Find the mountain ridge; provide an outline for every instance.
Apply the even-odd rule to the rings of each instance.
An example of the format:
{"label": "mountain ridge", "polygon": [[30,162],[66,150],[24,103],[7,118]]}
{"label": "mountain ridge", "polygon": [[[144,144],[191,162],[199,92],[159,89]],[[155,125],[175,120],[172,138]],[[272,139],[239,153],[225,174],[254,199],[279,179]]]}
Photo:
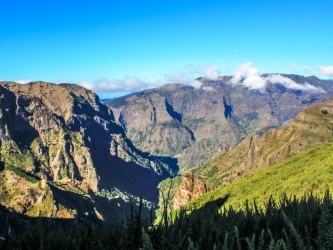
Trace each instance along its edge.
{"label": "mountain ridge", "polygon": [[[204,163],[221,150],[235,146],[250,134],[262,134],[271,127],[279,127],[285,122],[293,118],[305,107],[311,104],[326,101],[333,97],[333,80],[322,80],[313,76],[307,77],[298,75],[278,74],[262,74],[263,78],[268,79],[266,88],[261,90],[250,89],[244,86],[242,82],[231,84],[232,76],[222,76],[217,80],[211,80],[204,78],[198,78],[203,86],[197,89],[191,86],[179,84],[168,84],[161,87],[131,94],[127,96],[101,101],[111,107],[115,114],[116,118],[122,125],[127,135],[139,149],[159,155],[177,157],[180,169],[189,169]],[[171,109],[177,113],[178,119],[167,111]]]}
{"label": "mountain ridge", "polygon": [[[85,214],[78,204],[87,203],[91,214],[100,218],[115,218],[127,209],[124,198],[129,199],[141,197],[152,204],[156,203],[158,194],[157,185],[162,179],[173,175],[178,171],[175,162],[172,158],[154,156],[136,149],[126,137],[122,128],[115,120],[112,111],[107,107],[99,102],[98,96],[91,91],[77,85],[67,84],[51,84],[43,82],[36,82],[25,84],[19,84],[12,82],[0,82],[0,145],[1,149],[0,160],[3,166],[0,196],[7,199],[1,200],[2,205],[15,210],[36,214],[36,210],[51,216],[65,216],[74,217],[76,213]],[[26,196],[27,203],[9,199],[16,196]],[[44,201],[49,198],[48,206],[41,207],[40,203]],[[114,211],[107,211],[106,206],[112,206]],[[29,179],[30,174],[36,180],[36,184]],[[73,204],[70,199],[78,200],[77,204]],[[21,185],[14,185],[14,183],[26,183]],[[45,195],[44,190],[49,190]]]}

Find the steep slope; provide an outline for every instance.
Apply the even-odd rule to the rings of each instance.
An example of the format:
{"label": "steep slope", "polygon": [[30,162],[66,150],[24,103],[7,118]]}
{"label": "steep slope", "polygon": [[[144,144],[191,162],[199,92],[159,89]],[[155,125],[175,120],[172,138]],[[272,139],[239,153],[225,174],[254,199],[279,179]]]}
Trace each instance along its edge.
{"label": "steep slope", "polygon": [[[205,164],[194,169],[192,173],[194,179],[198,178],[208,186],[206,190],[228,185],[245,177],[261,168],[271,166],[283,161],[290,157],[306,151],[315,146],[333,142],[333,100],[324,103],[311,106],[302,111],[296,118],[279,128],[268,130],[263,136],[253,135],[246,139],[240,144],[227,152],[218,154],[211,160]],[[176,208],[187,203],[182,194],[186,191],[179,192],[185,188],[181,185],[174,185],[173,207]],[[162,189],[167,190],[166,186],[161,184]],[[182,182],[186,180],[186,176],[183,176]]]}
{"label": "steep slope", "polygon": [[181,169],[188,169],[206,162],[216,153],[225,151],[241,142],[244,138],[253,133],[261,135],[269,128],[281,126],[284,122],[294,118],[303,108],[311,104],[325,101],[333,97],[332,87],[333,82],[329,80],[321,80],[315,77],[306,77],[294,75],[262,75],[268,81],[267,88],[260,90],[252,90],[241,84],[230,84],[231,77],[226,76],[214,81],[202,78],[198,79],[203,83],[200,88],[177,84],[171,84],[158,88],[104,101],[108,105],[113,109],[116,117],[122,125],[127,135],[138,148],[159,155],[177,157]]}
{"label": "steep slope", "polygon": [[225,153],[218,155],[206,164],[201,167],[194,170],[194,174],[199,177],[204,179],[208,183],[214,186],[226,185],[244,177],[260,168],[270,166],[282,161],[287,158],[305,151],[312,147],[333,141],[333,100],[324,103],[311,106],[302,111],[296,118],[280,128],[272,129],[268,130],[264,135],[260,137],[256,135],[249,137],[236,147]]}
{"label": "steep slope", "polygon": [[[0,82],[0,140],[2,169],[1,174],[2,181],[0,185],[1,205],[23,213],[37,210],[48,215],[61,217],[58,212],[63,208],[73,214],[76,209],[82,211],[89,205],[91,211],[96,215],[102,212],[117,214],[117,210],[105,212],[111,207],[108,200],[116,201],[116,207],[124,203],[124,199],[141,196],[146,200],[154,203],[157,199],[157,185],[163,179],[176,173],[175,162],[171,158],[155,157],[136,149],[126,137],[122,128],[114,119],[112,111],[100,103],[98,97],[92,92],[76,85],[64,84],[59,85],[40,82],[36,82],[22,85],[11,82]],[[40,205],[47,199],[49,206]],[[12,197],[22,196],[22,202]],[[80,207],[80,203],[74,200],[80,201],[87,205]]]}
{"label": "steep slope", "polygon": [[312,192],[316,196],[323,196],[328,189],[332,194],[333,188],[333,181],[332,177],[333,167],[333,144],[329,143],[312,148],[307,151],[287,159],[282,162],[271,167],[262,169],[243,179],[227,186],[219,188],[204,195],[188,203],[186,207],[190,209],[198,209],[208,202],[224,197],[228,197],[224,206],[228,207],[231,206],[235,209],[245,209],[247,200],[252,207],[254,199],[258,207],[264,207],[264,202],[267,202],[271,196],[277,201],[285,194],[288,196],[295,196],[299,198]]}

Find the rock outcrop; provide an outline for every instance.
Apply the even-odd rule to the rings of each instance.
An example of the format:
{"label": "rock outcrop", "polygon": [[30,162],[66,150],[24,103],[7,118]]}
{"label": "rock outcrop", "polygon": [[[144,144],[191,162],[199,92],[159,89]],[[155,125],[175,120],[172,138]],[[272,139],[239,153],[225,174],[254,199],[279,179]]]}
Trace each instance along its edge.
{"label": "rock outcrop", "polygon": [[173,200],[173,209],[176,210],[182,207],[187,204],[191,200],[204,194],[208,191],[208,189],[205,183],[194,177],[192,173],[188,172],[182,177],[182,180],[180,184],[177,188],[174,195]]}

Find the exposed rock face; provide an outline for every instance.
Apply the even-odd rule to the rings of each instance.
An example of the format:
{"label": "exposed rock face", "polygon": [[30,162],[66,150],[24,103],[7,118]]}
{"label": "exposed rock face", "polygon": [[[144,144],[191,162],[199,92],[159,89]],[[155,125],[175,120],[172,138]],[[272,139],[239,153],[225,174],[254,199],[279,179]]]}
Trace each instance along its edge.
{"label": "exposed rock face", "polygon": [[183,177],[181,182],[177,189],[176,190],[173,201],[173,209],[177,210],[178,209],[182,207],[186,204],[193,199],[202,195],[208,191],[207,187],[203,182],[198,179],[194,177],[192,173],[187,172]]}
{"label": "exposed rock face", "polygon": [[[70,190],[85,195],[99,204],[105,201],[96,202],[101,198],[93,198],[102,190],[109,190],[116,189],[135,196],[141,196],[148,201],[156,202],[158,194],[157,185],[162,179],[173,175],[177,170],[175,161],[170,158],[155,157],[136,149],[126,137],[122,127],[115,120],[111,110],[99,102],[98,97],[92,92],[76,85],[64,84],[57,85],[42,82],[38,82],[22,85],[11,82],[0,82],[0,144],[1,150],[0,161],[5,165],[12,166],[1,174],[8,182],[8,171],[20,170],[37,178],[43,180],[45,185],[53,184],[49,188],[55,203],[62,190]],[[16,207],[20,210],[30,210],[29,205]],[[11,187],[19,193],[25,193],[17,189]],[[1,205],[10,207],[10,203]],[[54,211],[48,214],[54,215]],[[8,185],[7,190],[11,189]]]}
{"label": "exposed rock face", "polygon": [[127,135],[139,149],[163,156],[172,156],[177,158],[181,169],[191,168],[207,161],[226,145],[232,147],[238,144],[246,137],[251,134],[261,135],[269,128],[281,126],[284,122],[294,118],[303,108],[311,104],[325,101],[333,97],[332,87],[333,82],[328,80],[321,80],[315,77],[307,77],[292,75],[283,75],[299,84],[308,83],[324,91],[304,91],[287,88],[281,84],[269,84],[265,90],[251,90],[241,85],[234,85],[227,83],[232,77],[222,77],[216,81],[201,79],[203,87],[196,89],[190,86],[171,84],[158,88],[141,92],[110,100],[103,101],[112,108],[116,117],[122,125]]}

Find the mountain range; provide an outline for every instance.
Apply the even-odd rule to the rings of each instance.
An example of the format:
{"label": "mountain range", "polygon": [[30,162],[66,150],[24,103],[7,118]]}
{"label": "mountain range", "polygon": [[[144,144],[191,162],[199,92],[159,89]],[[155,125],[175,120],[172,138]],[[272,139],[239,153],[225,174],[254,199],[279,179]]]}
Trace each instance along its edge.
{"label": "mountain range", "polygon": [[216,80],[201,78],[197,79],[201,87],[178,84],[168,84],[159,88],[144,91],[113,99],[102,100],[102,102],[111,107],[117,119],[134,145],[140,149],[151,153],[155,155],[176,157],[180,169],[190,169],[206,162],[218,152],[225,151],[238,144],[249,135],[256,134],[261,135],[270,128],[280,126],[285,122],[293,118],[305,107],[311,104],[323,102],[333,97],[333,80],[320,80],[315,76],[307,77],[296,75],[274,74],[266,74],[261,76],[267,83],[266,87],[260,89],[250,88],[244,84],[245,80],[240,80],[235,83],[232,76],[223,76]]}
{"label": "mountain range", "polygon": [[82,217],[94,220],[119,220],[129,213],[131,203],[138,204],[141,196],[146,213],[151,208],[156,208],[160,194],[168,190],[172,181],[173,208],[177,209],[202,197],[209,197],[212,192],[246,179],[259,169],[275,165],[317,146],[331,142],[333,128],[331,117],[333,111],[331,102],[324,102],[333,98],[333,81],[295,75],[266,74],[259,77],[267,83],[261,88],[250,87],[245,79],[234,80],[232,76],[223,76],[216,80],[197,78],[195,86],[180,84],[168,84],[158,88],[143,91],[118,98],[101,100],[91,91],[74,84],[56,84],[41,82],[22,84],[11,82],[0,82],[0,206],[10,211],[34,217],[71,218]]}

